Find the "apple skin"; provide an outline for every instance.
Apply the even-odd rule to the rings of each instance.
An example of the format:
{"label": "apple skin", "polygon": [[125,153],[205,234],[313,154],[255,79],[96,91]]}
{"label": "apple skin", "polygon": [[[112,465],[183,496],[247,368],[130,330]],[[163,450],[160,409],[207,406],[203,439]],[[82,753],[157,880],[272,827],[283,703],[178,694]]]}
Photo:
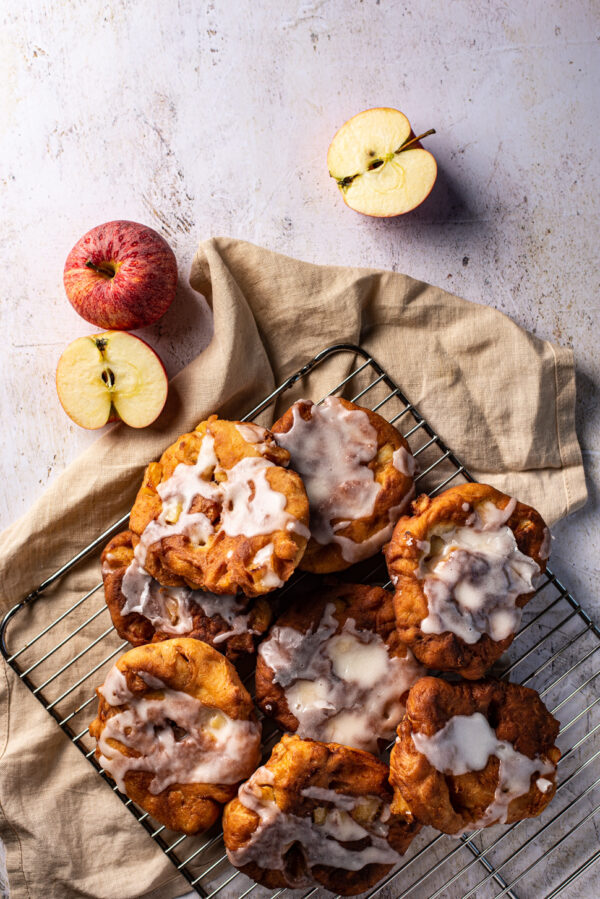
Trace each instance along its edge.
{"label": "apple skin", "polygon": [[67,297],[77,312],[87,321],[98,327],[110,330],[132,330],[154,323],[167,311],[175,296],[177,281],[177,266],[174,253],[165,240],[153,229],[135,222],[118,220],[106,223],[90,230],[79,240],[68,255],[64,269],[64,284]]}

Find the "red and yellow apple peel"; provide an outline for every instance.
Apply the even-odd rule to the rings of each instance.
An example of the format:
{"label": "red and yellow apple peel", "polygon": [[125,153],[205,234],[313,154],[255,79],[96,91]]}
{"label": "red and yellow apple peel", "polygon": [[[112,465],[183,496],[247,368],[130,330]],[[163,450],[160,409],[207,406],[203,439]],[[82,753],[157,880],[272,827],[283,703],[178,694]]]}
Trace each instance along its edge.
{"label": "red and yellow apple peel", "polygon": [[156,321],[167,311],[175,296],[177,281],[177,266],[174,253],[165,240],[153,229],[139,223],[120,220],[106,223],[90,230],[78,241],[69,254],[64,269],[64,284],[68,299],[82,317],[96,326],[107,329],[130,330],[146,326]]}

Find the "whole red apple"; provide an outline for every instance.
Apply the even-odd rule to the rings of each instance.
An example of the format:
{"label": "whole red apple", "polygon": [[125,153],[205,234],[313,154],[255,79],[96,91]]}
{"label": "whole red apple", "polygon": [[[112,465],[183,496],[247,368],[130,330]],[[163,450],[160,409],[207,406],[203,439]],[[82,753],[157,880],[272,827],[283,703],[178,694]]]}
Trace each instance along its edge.
{"label": "whole red apple", "polygon": [[112,221],[91,229],[78,241],[69,254],[64,267],[64,284],[68,299],[79,314],[89,322],[101,328],[115,330],[130,330],[146,326],[156,321],[165,313],[175,297],[177,281],[177,267],[174,253],[164,239],[153,229],[139,223],[128,221]]}

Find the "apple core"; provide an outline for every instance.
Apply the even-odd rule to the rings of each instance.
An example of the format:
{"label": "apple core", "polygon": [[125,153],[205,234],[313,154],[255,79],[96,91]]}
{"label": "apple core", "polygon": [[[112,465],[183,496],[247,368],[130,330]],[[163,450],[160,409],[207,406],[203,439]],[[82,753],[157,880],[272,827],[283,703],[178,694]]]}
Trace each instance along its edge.
{"label": "apple core", "polygon": [[400,111],[389,108],[376,108],[358,114],[343,125],[334,137],[328,152],[328,166],[331,177],[335,178],[346,205],[364,214],[381,217],[404,214],[419,205],[430,193],[437,176],[437,167],[434,157],[420,146],[420,140],[436,132],[432,129],[417,136],[413,134],[409,121]]}

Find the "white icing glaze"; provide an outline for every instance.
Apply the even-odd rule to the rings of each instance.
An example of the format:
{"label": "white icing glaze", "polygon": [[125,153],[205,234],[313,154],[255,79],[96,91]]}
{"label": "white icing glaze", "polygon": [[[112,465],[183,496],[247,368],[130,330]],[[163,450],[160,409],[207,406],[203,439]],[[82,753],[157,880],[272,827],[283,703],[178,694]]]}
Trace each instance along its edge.
{"label": "white icing glaze", "polygon": [[230,629],[214,637],[212,642],[216,645],[237,634],[248,632],[252,634],[256,632],[249,628],[250,611],[244,611],[247,602],[243,596],[229,595],[216,595],[207,591],[193,590],[188,587],[166,587],[161,585],[144,570],[134,558],[124,574],[121,590],[127,600],[121,610],[121,615],[136,613],[148,619],[155,629],[163,633],[176,634],[187,634],[192,631],[194,606],[199,606],[206,617],[211,618],[218,615],[229,625]]}
{"label": "white icing glaze", "polygon": [[190,603],[192,592],[189,588],[164,587],[147,573],[134,558],[126,570],[122,582],[121,589],[126,601],[120,612],[123,616],[136,613],[148,619],[156,630],[170,634],[189,634],[193,627]]}
{"label": "white icing glaze", "polygon": [[269,433],[266,429],[253,423],[238,423],[234,426],[246,442],[253,444],[259,452],[265,452],[267,447],[265,442]]}
{"label": "white icing glaze", "polygon": [[246,633],[254,634],[259,633],[248,626],[249,622],[251,611],[245,611],[248,602],[244,596],[227,594],[217,595],[207,591],[195,590],[190,590],[190,601],[200,606],[205,615],[210,618],[218,615],[229,625],[230,629],[214,637],[212,641],[215,646],[237,634]]}
{"label": "white icing glaze", "polygon": [[[339,544],[341,549],[343,558],[347,561],[357,562],[371,557],[391,538],[396,522],[405,511],[414,497],[416,488],[412,485],[402,502],[396,506],[390,508],[388,512],[389,523],[384,527],[360,543],[356,543],[350,539],[336,533],[333,541]],[[334,526],[334,531],[344,527],[350,522],[343,522]]]}
{"label": "white icing glaze", "polygon": [[335,634],[339,624],[333,615],[335,605],[328,603],[316,630],[303,634],[294,628],[275,626],[259,648],[260,656],[274,674],[273,680],[283,687],[288,708],[298,721],[298,735],[327,742],[331,741],[366,750],[376,752],[378,739],[391,739],[396,726],[404,713],[401,697],[424,672],[409,651],[404,658],[390,657],[386,646],[380,636],[370,631],[357,630],[352,619],[346,621],[340,634]]}
{"label": "white icing glaze", "polygon": [[[150,675],[141,675],[150,687],[159,691],[157,696],[136,696],[130,692],[122,672],[114,665],[100,691],[110,705],[128,704],[126,708],[108,718],[98,740],[99,762],[111,775],[122,792],[125,788],[124,777],[130,771],[145,771],[154,774],[148,790],[155,795],[175,783],[232,784],[244,779],[254,766],[260,744],[260,725],[252,721],[232,719],[222,711],[205,705],[185,692],[172,690]],[[109,743],[112,738],[140,754],[133,757],[127,757]],[[184,732],[179,738],[171,723]]]}
{"label": "white icing glaze", "polygon": [[413,455],[403,445],[393,452],[393,466],[403,475],[410,478],[414,477],[416,469],[416,461]]}
{"label": "white icing glaze", "polygon": [[274,589],[283,585],[284,581],[278,576],[273,566],[273,557],[274,547],[272,543],[268,543],[257,552],[252,560],[251,567],[255,567],[261,569],[265,569],[262,574],[261,579],[264,586]]}
{"label": "white icing glaze", "polygon": [[343,632],[329,639],[326,651],[332,662],[332,670],[336,677],[343,681],[359,684],[366,689],[372,689],[381,680],[387,676],[390,661],[387,648],[382,639],[365,643],[361,641],[362,633],[356,630],[356,634]]}
{"label": "white icing glaze", "polygon": [[495,755],[499,759],[498,783],[493,800],[480,820],[468,825],[464,830],[474,830],[495,823],[506,823],[510,802],[529,792],[532,775],[555,773],[555,765],[540,757],[531,759],[515,750],[511,742],[498,739],[484,715],[478,712],[468,716],[458,715],[451,717],[446,725],[430,737],[419,733],[412,733],[412,740],[417,750],[424,755],[435,769],[446,774],[459,775],[484,769],[490,756]]}
{"label": "white icing glaze", "polygon": [[[311,404],[311,418],[306,422],[300,414],[298,403],[292,407],[293,423],[288,432],[274,434],[278,443],[289,451],[292,468],[300,474],[304,482],[309,500],[311,517],[310,522],[312,536],[321,545],[339,544],[344,560],[353,563],[373,555],[390,538],[395,522],[415,493],[389,512],[390,525],[360,544],[337,533],[356,519],[368,518],[372,515],[380,487],[368,465],[377,455],[377,434],[364,411],[346,409],[337,397],[329,397],[320,405]],[[404,464],[410,464],[401,456],[394,456]],[[408,461],[413,458],[405,451]]]}
{"label": "white icing glaze", "polygon": [[[468,644],[474,644],[486,633],[495,641],[503,640],[517,630],[523,611],[515,604],[518,597],[534,589],[534,579],[539,573],[539,568],[535,561],[519,550],[512,530],[505,524],[515,507],[516,500],[512,499],[505,510],[498,510],[494,504],[485,502],[469,518],[470,526],[434,529],[430,534],[430,540],[418,543],[422,554],[418,574],[423,580],[423,589],[428,601],[428,614],[421,623],[421,629],[425,634],[455,633]],[[434,540],[441,546],[428,561],[424,558],[430,553]]]}
{"label": "white icing glaze", "polygon": [[273,463],[261,457],[245,457],[227,472],[227,480],[220,485],[222,492],[222,505],[221,528],[228,536],[238,536],[243,535],[247,537],[269,534],[277,530],[284,530],[287,524],[292,524],[296,533],[302,533],[308,538],[309,531],[286,511],[287,499],[284,494],[272,489],[267,478],[267,471],[276,467]]}
{"label": "white icing glaze", "polygon": [[268,543],[255,554],[252,565],[253,564],[260,567],[266,564],[271,560],[274,548],[272,543]]}
{"label": "white icing glaze", "polygon": [[343,810],[351,810],[355,808],[357,804],[357,797],[337,792],[330,789],[312,785],[310,785],[300,791],[303,796],[317,800],[331,802],[336,807]]}
{"label": "white icing glaze", "polygon": [[[227,596],[226,598],[229,602],[224,614],[219,612],[222,616],[230,625],[230,629],[220,634],[213,638],[213,643],[215,646],[229,639],[233,636],[244,633],[257,634],[260,632],[248,627],[250,612],[238,611],[244,608],[244,604],[235,596]],[[220,597],[215,598],[220,599]]]}
{"label": "white icing glaze", "polygon": [[[164,519],[164,509],[158,518],[150,522],[145,528],[135,549],[134,554],[142,567],[145,563],[148,548],[153,544],[167,537],[179,534],[189,537],[190,541],[198,546],[205,545],[214,533],[214,529],[209,519],[202,513],[181,513],[175,523],[167,523]],[[168,514],[172,514],[173,506],[168,508]]]}
{"label": "white icing glaze", "polygon": [[486,501],[479,505],[476,512],[480,522],[480,526],[482,530],[496,530],[505,525],[516,508],[517,501],[513,496],[503,509],[498,508],[492,501]]}
{"label": "white icing glaze", "polygon": [[[278,530],[287,530],[309,539],[310,531],[286,510],[287,496],[272,488],[267,477],[268,470],[277,467],[264,457],[245,457],[229,470],[220,468],[214,449],[214,440],[208,432],[203,438],[195,465],[179,463],[170,478],[159,484],[157,490],[162,502],[161,514],[147,525],[135,550],[135,556],[140,565],[144,567],[148,547],[166,537],[176,535],[186,535],[194,545],[204,546],[216,532],[213,524],[203,512],[190,512],[195,498],[199,496],[220,508],[220,527],[227,536],[247,536],[268,535]],[[263,429],[249,425],[237,425],[238,430],[243,427],[253,438],[261,437]],[[218,482],[211,480],[215,473],[225,477]]]}
{"label": "white icing glaze", "polygon": [[[239,788],[238,797],[240,802],[259,816],[259,824],[246,844],[236,850],[227,850],[228,857],[235,866],[240,867],[252,862],[259,864],[261,868],[283,871],[293,887],[303,887],[312,885],[312,878],[304,875],[292,877],[292,872],[285,868],[285,854],[294,843],[298,845],[304,857],[308,872],[316,865],[326,865],[348,871],[357,871],[369,864],[395,864],[400,858],[386,840],[387,828],[377,821],[367,829],[352,818],[350,812],[366,799],[371,799],[385,811],[385,805],[376,797],[353,797],[330,790],[313,787],[304,788],[303,795],[330,803],[328,807],[318,807],[312,815],[304,817],[281,811],[274,800],[262,794],[261,786],[273,786],[273,774],[262,766]],[[349,849],[340,843],[368,839],[368,844],[360,849]]]}
{"label": "white icing glaze", "polygon": [[107,675],[103,685],[99,688],[108,703],[113,706],[121,705],[131,699],[132,695],[127,685],[125,675],[114,665],[110,670]]}
{"label": "white icing glaze", "polygon": [[214,446],[214,439],[211,433],[207,430],[202,440],[198,456],[194,467],[201,476],[208,478],[218,466],[218,460]]}
{"label": "white icing glaze", "polygon": [[544,528],[542,543],[540,547],[539,554],[540,558],[545,561],[549,558],[551,550],[551,546],[553,537],[548,527]]}

